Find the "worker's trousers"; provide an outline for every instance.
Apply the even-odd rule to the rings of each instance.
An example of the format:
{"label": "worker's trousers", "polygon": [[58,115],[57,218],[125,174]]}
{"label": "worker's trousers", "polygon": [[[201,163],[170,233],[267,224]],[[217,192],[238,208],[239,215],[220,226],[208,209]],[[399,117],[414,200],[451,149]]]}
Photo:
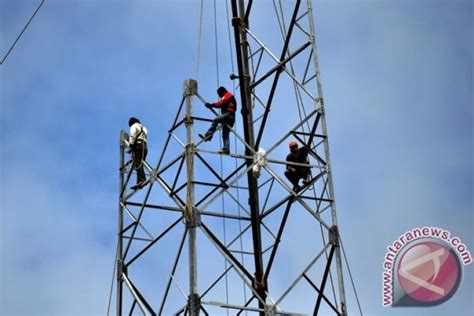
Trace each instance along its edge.
{"label": "worker's trousers", "polygon": [[309,174],[309,170],[306,169],[308,168],[296,168],[295,167],[296,171],[288,171],[290,170],[285,171],[285,175],[290,182],[295,186],[298,186],[300,178],[301,179],[307,179]]}
{"label": "worker's trousers", "polygon": [[145,162],[148,151],[146,142],[137,141],[137,143],[133,145],[133,161],[134,169],[136,170],[137,174],[137,184],[141,182],[145,182],[146,178],[144,170],[143,162],[144,160]]}
{"label": "worker's trousers", "polygon": [[212,137],[213,133],[217,130],[218,124],[222,124],[223,149],[228,150],[230,149],[230,144],[229,140],[230,128],[234,127],[235,119],[235,113],[228,112],[218,116],[213,120],[211,126],[207,132],[206,131],[206,136],[213,138]]}

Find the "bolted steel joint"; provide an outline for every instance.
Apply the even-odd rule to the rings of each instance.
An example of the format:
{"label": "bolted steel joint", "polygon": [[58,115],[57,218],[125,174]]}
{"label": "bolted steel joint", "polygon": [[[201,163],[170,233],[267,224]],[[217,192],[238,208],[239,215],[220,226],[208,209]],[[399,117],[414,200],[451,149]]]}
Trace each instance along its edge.
{"label": "bolted steel joint", "polygon": [[189,143],[185,145],[185,151],[186,155],[194,155],[196,152],[196,147],[194,143]]}
{"label": "bolted steel joint", "polygon": [[126,142],[128,142],[129,138],[129,136],[125,131],[121,130],[120,133],[120,146],[121,148],[125,148],[126,146]]}
{"label": "bolted steel joint", "polygon": [[189,315],[195,316],[198,315],[201,307],[201,302],[200,298],[198,294],[190,294],[188,297],[188,311],[190,311]]}
{"label": "bolted steel joint", "polygon": [[318,107],[317,109],[318,113],[323,114],[324,114],[324,103],[323,98],[317,98],[317,103]]}
{"label": "bolted steel joint", "polygon": [[194,207],[187,207],[186,205],[186,212],[185,216],[186,220],[186,227],[189,228],[193,228],[197,227],[201,225],[201,219],[200,214],[196,208]]}
{"label": "bolted steel joint", "polygon": [[261,168],[267,165],[267,161],[266,152],[263,148],[260,147],[258,151],[254,154],[254,160],[253,162],[254,164],[252,168],[253,175],[257,178],[260,176],[260,172]]}
{"label": "bolted steel joint", "polygon": [[341,303],[341,316],[347,316],[346,304],[342,302]]}
{"label": "bolted steel joint", "polygon": [[267,316],[284,315],[286,315],[281,313],[280,313],[276,305],[266,305],[265,308],[265,315]]}
{"label": "bolted steel joint", "polygon": [[127,270],[123,263],[123,260],[119,259],[117,259],[117,279],[119,282],[122,281],[122,276],[125,272],[125,275]]}
{"label": "bolted steel joint", "polygon": [[190,96],[196,95],[198,91],[198,88],[197,81],[193,79],[188,79],[184,81],[183,88],[183,94],[185,97]]}
{"label": "bolted steel joint", "polygon": [[331,171],[331,169],[330,164],[327,163],[324,167],[327,173],[330,173]]}
{"label": "bolted steel joint", "polygon": [[158,179],[158,170],[154,169],[150,172],[150,182],[153,183],[157,181]]}
{"label": "bolted steel joint", "polygon": [[183,121],[186,127],[189,125],[193,124],[193,120],[194,121],[192,117],[190,116],[185,116],[183,119]]}
{"label": "bolted steel joint", "polygon": [[232,26],[235,27],[240,25],[241,23],[241,19],[239,17],[236,17],[232,18]]}
{"label": "bolted steel joint", "polygon": [[338,227],[335,225],[329,229],[329,243],[334,246],[339,247],[339,242],[340,238],[339,236]]}

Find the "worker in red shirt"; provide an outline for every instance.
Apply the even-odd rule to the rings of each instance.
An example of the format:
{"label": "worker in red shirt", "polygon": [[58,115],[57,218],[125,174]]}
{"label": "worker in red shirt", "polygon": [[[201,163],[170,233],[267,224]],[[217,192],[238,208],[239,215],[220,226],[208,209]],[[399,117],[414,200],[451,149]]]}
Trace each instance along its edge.
{"label": "worker in red shirt", "polygon": [[[304,166],[299,166],[291,164],[287,164],[286,167],[285,175],[287,178],[294,186],[293,190],[298,191],[302,188],[299,185],[300,179],[303,179],[303,185],[305,185],[309,182],[310,172],[310,167]],[[299,148],[296,141],[292,140],[289,144],[290,153],[287,156],[286,161],[292,163],[309,164],[308,157],[308,149],[303,146]]]}
{"label": "worker in red shirt", "polygon": [[234,95],[225,88],[221,86],[217,89],[217,93],[220,98],[217,102],[213,103],[206,103],[205,106],[209,108],[221,108],[221,115],[214,118],[210,127],[205,134],[199,133],[199,137],[205,141],[210,141],[212,138],[215,131],[217,130],[218,124],[222,124],[222,128],[223,148],[218,152],[224,154],[230,154],[230,149],[229,136],[230,130],[234,125],[235,122],[236,102]]}

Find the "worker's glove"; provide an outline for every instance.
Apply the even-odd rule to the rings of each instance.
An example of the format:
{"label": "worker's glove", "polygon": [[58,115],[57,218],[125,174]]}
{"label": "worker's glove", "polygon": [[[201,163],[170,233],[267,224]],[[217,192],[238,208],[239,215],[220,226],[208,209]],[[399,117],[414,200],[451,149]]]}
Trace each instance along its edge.
{"label": "worker's glove", "polygon": [[205,106],[210,109],[211,107],[212,109],[212,104],[210,103],[205,103]]}

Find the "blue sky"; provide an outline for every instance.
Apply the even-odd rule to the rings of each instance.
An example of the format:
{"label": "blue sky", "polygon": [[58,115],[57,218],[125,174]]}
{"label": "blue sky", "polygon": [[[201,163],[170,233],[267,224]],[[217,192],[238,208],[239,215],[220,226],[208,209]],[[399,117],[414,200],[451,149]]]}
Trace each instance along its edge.
{"label": "blue sky", "polygon": [[[195,76],[199,1],[47,1],[0,69],[1,178],[0,187],[0,315],[105,315],[115,250],[118,174],[118,134],[132,115],[140,118],[150,131],[150,163],[157,160],[180,98],[184,79]],[[419,309],[382,308],[381,303],[381,273],[386,247],[407,230],[425,225],[445,228],[461,238],[471,251],[474,247],[473,228],[473,6],[471,1],[455,0],[386,1],[382,0],[339,0],[335,1],[314,1],[314,11],[331,149],[332,163],[340,229],[365,315],[420,315]],[[40,1],[1,0],[0,5],[0,52],[5,52]],[[199,79],[201,95],[214,99],[216,82],[212,12],[212,2],[206,1]],[[445,304],[422,311],[434,315],[471,315],[474,311],[472,297],[474,282],[472,267],[467,265],[459,292]],[[227,77],[231,71],[226,21],[220,18],[220,84],[231,85]],[[271,126],[269,130],[279,134],[278,126]],[[353,304],[348,310],[358,314]],[[254,24],[265,23],[263,17]],[[219,0],[219,11],[225,7]]]}

